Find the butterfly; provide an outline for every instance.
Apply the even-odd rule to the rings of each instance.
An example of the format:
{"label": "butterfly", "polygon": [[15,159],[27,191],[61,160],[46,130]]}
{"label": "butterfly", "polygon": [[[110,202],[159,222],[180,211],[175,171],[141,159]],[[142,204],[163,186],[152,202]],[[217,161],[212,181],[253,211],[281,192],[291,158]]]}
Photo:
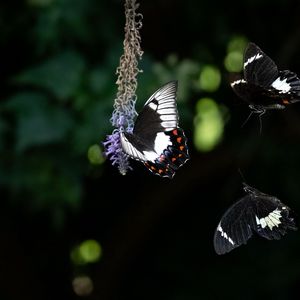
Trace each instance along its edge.
{"label": "butterfly", "polygon": [[253,43],[249,43],[244,53],[243,70],[243,77],[237,78],[231,82],[231,86],[236,94],[241,98],[248,103],[252,113],[258,113],[260,116],[266,112],[266,110],[276,110],[285,109],[287,105],[300,101],[300,81],[296,74],[288,70],[279,71],[274,61],[263,52],[258,46]]}
{"label": "butterfly", "polygon": [[224,254],[246,243],[252,236],[254,231],[260,236],[269,240],[278,239],[285,235],[288,229],[297,230],[294,219],[290,215],[291,210],[277,198],[266,194],[244,183],[243,182],[244,191],[248,194],[242,198],[231,206],[222,217],[215,231],[214,238],[214,248],[217,254]]}
{"label": "butterfly", "polygon": [[132,133],[124,131],[120,133],[120,139],[123,150],[129,157],[142,162],[150,171],[159,176],[172,178],[179,167],[183,165],[189,158],[187,142],[184,132],[178,125],[179,118],[176,103],[177,81],[171,81],[160,88],[147,100],[143,108],[136,118]]}

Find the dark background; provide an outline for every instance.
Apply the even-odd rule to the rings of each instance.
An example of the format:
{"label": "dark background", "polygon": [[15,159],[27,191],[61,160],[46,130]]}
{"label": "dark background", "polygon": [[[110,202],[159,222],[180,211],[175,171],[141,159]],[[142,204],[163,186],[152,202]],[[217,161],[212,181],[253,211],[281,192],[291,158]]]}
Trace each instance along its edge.
{"label": "dark background", "polygon": [[[143,70],[138,79],[138,109],[159,86],[171,79],[179,79],[178,104],[181,127],[185,129],[191,158],[176,174],[173,181],[153,175],[140,163],[132,162],[133,171],[122,177],[107,159],[104,163],[100,156],[96,164],[87,154],[92,145],[99,145],[113,129],[109,122],[117,89],[115,72],[121,54],[124,34],[124,19],[123,2],[115,0],[15,0],[0,2],[1,91],[0,104],[0,299],[76,299],[87,293],[86,299],[162,299],[166,300],[225,299],[299,299],[300,269],[300,240],[298,232],[289,232],[281,241],[269,241],[256,237],[243,246],[221,257],[214,252],[212,240],[215,228],[226,208],[242,196],[240,169],[247,182],[264,192],[278,197],[299,215],[300,119],[300,107],[296,104],[283,111],[268,112],[263,118],[263,128],[260,134],[258,118],[254,117],[242,128],[241,127],[249,112],[247,105],[235,96],[228,83],[229,73],[224,64],[228,44],[237,37],[254,42],[276,61],[280,69],[290,69],[300,74],[300,1],[272,0],[225,1],[221,2],[190,0],[141,1],[140,11],[144,17],[141,33],[144,55],[140,66]],[[209,151],[203,151],[195,146],[196,104],[201,97],[211,97],[221,110],[224,129],[222,140]],[[93,239],[98,242],[102,250],[99,260],[91,262],[78,261],[71,255],[82,242]],[[216,66],[223,80],[216,90],[209,92],[199,86],[199,75],[206,64]],[[73,279],[85,275],[93,282],[93,292],[89,292],[84,282],[74,291]]]}

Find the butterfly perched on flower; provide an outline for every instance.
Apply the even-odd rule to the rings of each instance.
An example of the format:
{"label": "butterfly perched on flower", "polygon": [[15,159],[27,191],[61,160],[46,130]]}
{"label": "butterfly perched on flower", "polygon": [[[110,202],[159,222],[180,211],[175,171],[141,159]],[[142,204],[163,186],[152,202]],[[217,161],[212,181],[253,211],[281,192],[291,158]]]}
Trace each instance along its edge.
{"label": "butterfly perched on flower", "polygon": [[214,240],[214,248],[217,254],[224,254],[246,243],[252,236],[254,232],[263,237],[269,240],[278,239],[285,235],[288,229],[297,230],[294,220],[290,215],[291,210],[276,197],[265,194],[250,186],[244,183],[244,190],[247,194],[228,209],[222,217],[215,231]]}
{"label": "butterfly perched on flower", "polygon": [[176,103],[177,81],[171,81],[160,88],[147,100],[142,110],[137,116],[132,133],[123,131],[120,134],[121,144],[124,152],[130,157],[136,160],[143,162],[146,167],[152,172],[160,176],[172,178],[178,168],[184,164],[189,159],[189,155],[187,145],[187,141],[183,130],[178,125],[178,113]]}
{"label": "butterfly perched on flower", "polygon": [[265,54],[258,46],[253,43],[249,43],[245,50],[243,64],[243,77],[236,78],[231,82],[231,86],[236,94],[241,98],[248,103],[252,112],[262,115],[268,110],[277,109],[284,109],[288,105],[300,101],[300,81],[296,73],[287,70],[279,71],[277,66],[272,59]]}

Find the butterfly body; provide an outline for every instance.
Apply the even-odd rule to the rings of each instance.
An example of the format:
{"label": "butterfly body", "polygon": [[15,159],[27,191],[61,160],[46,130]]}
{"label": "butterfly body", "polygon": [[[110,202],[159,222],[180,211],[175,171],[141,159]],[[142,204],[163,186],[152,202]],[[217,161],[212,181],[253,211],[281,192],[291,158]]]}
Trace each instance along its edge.
{"label": "butterfly body", "polygon": [[189,159],[188,149],[184,132],[178,125],[178,114],[176,104],[177,81],[173,81],[166,84],[158,90],[148,99],[136,120],[132,133],[126,132],[121,132],[120,137],[123,150],[128,156],[136,160],[143,162],[146,167],[152,172],[160,176],[172,178],[176,170]]}
{"label": "butterfly body", "polygon": [[256,189],[244,183],[245,196],[231,206],[222,217],[215,232],[214,239],[214,247],[217,254],[224,254],[246,243],[252,236],[254,232],[263,237],[270,240],[279,239],[284,235],[285,235],[288,229],[297,230],[294,220],[290,215],[290,208],[283,204],[280,200],[273,196],[263,193]]}
{"label": "butterfly body", "polygon": [[296,74],[288,70],[279,71],[274,61],[263,52],[258,46],[250,42],[244,53],[244,76],[237,78],[231,82],[231,85],[236,94],[245,101],[246,101],[253,112],[262,114],[267,110],[285,109],[290,104],[300,101],[300,81]]}

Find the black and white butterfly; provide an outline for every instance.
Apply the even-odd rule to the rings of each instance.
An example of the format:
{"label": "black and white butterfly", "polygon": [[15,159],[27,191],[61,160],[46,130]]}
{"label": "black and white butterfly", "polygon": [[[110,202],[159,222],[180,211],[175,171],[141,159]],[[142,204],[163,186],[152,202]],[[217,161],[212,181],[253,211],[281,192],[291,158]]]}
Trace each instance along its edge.
{"label": "black and white butterfly", "polygon": [[291,210],[276,197],[265,194],[250,186],[244,183],[244,190],[247,194],[228,209],[222,217],[215,231],[214,238],[214,247],[217,254],[224,254],[246,243],[252,236],[254,232],[263,237],[270,240],[279,239],[284,235],[285,235],[288,229],[297,230],[294,220],[290,215]]}
{"label": "black and white butterfly", "polygon": [[120,137],[123,150],[128,156],[136,160],[142,161],[148,169],[159,176],[172,178],[176,170],[187,161],[189,157],[186,138],[183,130],[178,127],[178,113],[176,103],[177,81],[171,81],[160,88],[147,100],[142,110],[137,116],[132,133],[125,132],[121,132]]}
{"label": "black and white butterfly", "polygon": [[278,109],[277,110],[286,108],[287,105],[300,101],[300,81],[296,74],[288,70],[279,71],[274,61],[263,52],[258,46],[253,43],[249,43],[244,53],[243,70],[244,76],[237,78],[231,82],[231,86],[237,95],[248,103],[250,108],[253,113],[264,114],[268,110]]}

